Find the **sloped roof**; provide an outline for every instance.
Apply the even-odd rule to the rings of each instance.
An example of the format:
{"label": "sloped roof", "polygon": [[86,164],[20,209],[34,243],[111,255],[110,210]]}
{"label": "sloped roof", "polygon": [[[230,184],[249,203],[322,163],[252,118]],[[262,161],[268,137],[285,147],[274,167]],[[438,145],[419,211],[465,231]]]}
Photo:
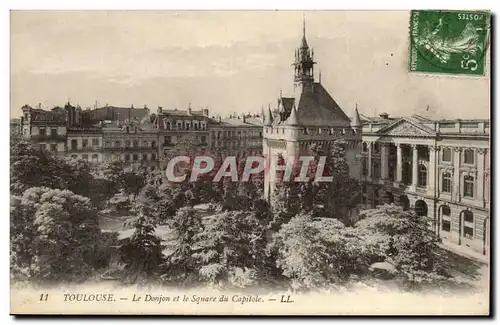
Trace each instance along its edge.
{"label": "sloped roof", "polygon": [[144,108],[121,107],[113,106],[104,106],[106,107],[97,108],[89,112],[92,120],[118,120],[123,121],[129,119],[136,119],[141,120],[145,115],[149,114],[148,109]]}
{"label": "sloped roof", "polygon": [[203,113],[203,111],[199,110],[191,110],[191,112],[192,113],[188,114],[188,110],[182,110],[172,109],[168,110],[162,109],[162,114],[160,115],[177,116],[204,116]]}
{"label": "sloped roof", "polygon": [[245,119],[245,123],[244,123],[242,118],[238,119],[239,118],[230,118],[222,119],[221,122],[217,123],[218,125],[223,126],[237,126],[258,127],[262,127],[263,125],[262,120],[259,116],[259,118],[255,117],[246,117]]}
{"label": "sloped roof", "polygon": [[291,97],[281,97],[279,98],[280,104],[281,102],[283,106],[285,110],[286,111],[291,111],[292,108],[295,101],[295,98]]}
{"label": "sloped roof", "polygon": [[314,83],[312,89],[312,90],[301,91],[296,97],[297,117],[301,124],[302,125],[320,126],[331,125],[342,126],[349,127],[351,122],[349,118],[327,91],[320,83]]}

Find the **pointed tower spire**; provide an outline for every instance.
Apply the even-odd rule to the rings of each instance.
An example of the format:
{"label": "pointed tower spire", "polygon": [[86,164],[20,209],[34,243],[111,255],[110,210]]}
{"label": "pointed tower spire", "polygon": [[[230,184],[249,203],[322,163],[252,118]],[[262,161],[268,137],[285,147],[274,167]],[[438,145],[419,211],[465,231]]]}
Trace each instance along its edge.
{"label": "pointed tower spire", "polygon": [[305,15],[304,13],[303,28],[303,33],[300,47],[297,49],[296,54],[295,62],[293,63],[294,69],[294,80],[296,84],[307,84],[307,86],[311,86],[314,81],[314,64],[313,53],[309,47],[307,43],[305,31]]}
{"label": "pointed tower spire", "polygon": [[303,27],[302,44],[301,48],[308,48],[308,45],[306,39],[306,25],[305,12],[303,15]]}
{"label": "pointed tower spire", "polygon": [[299,124],[296,111],[296,106],[294,102],[290,115],[287,120],[287,125],[295,126],[299,125]]}
{"label": "pointed tower spire", "polygon": [[265,125],[271,126],[273,122],[273,118],[270,104],[269,102],[267,115],[266,117],[266,121]]}
{"label": "pointed tower spire", "polygon": [[352,121],[351,122],[351,127],[355,127],[357,128],[361,127],[361,121],[358,110],[358,106],[356,102],[356,104],[355,113]]}

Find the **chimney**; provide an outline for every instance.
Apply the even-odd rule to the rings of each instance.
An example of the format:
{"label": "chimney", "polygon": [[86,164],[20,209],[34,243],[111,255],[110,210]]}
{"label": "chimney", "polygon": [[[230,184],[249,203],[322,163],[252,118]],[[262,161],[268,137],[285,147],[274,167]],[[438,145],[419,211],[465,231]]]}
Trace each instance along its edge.
{"label": "chimney", "polygon": [[244,114],[243,113],[242,118],[243,123],[246,123],[246,115]]}
{"label": "chimney", "polygon": [[218,118],[217,118],[219,123],[221,123],[221,117],[219,114]]}
{"label": "chimney", "polygon": [[387,120],[389,118],[389,114],[384,112],[382,113],[379,114],[379,115],[382,119]]}

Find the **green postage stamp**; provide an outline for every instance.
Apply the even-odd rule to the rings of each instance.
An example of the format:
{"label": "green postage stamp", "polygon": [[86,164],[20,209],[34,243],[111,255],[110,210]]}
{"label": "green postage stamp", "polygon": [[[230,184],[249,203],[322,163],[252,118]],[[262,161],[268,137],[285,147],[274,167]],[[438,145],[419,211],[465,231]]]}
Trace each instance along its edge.
{"label": "green postage stamp", "polygon": [[412,10],[410,21],[410,47],[409,70],[413,72],[453,74],[485,75],[486,56],[488,45],[490,22],[490,13],[485,11]]}

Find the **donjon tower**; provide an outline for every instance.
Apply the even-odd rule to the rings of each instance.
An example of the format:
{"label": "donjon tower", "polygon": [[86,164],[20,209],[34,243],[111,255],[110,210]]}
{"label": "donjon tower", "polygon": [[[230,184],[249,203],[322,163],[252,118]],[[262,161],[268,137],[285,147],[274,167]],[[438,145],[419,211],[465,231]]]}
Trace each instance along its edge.
{"label": "donjon tower", "polygon": [[[360,179],[360,171],[361,133],[362,127],[357,107],[352,121],[323,86],[321,82],[321,73],[317,82],[315,79],[314,68],[316,64],[314,60],[314,50],[308,46],[304,21],[302,37],[300,47],[295,50],[295,59],[292,65],[294,70],[294,88],[292,97],[285,97],[280,93],[277,102],[277,106],[273,109],[269,106],[263,113],[263,154],[269,161],[281,155],[285,160],[289,157],[296,157],[300,154],[306,152],[313,144],[325,150],[329,149],[335,140],[344,139],[347,143],[346,157],[350,167],[350,173],[352,177]],[[265,197],[268,200],[274,188],[274,184],[267,173],[265,173],[264,191]]]}

